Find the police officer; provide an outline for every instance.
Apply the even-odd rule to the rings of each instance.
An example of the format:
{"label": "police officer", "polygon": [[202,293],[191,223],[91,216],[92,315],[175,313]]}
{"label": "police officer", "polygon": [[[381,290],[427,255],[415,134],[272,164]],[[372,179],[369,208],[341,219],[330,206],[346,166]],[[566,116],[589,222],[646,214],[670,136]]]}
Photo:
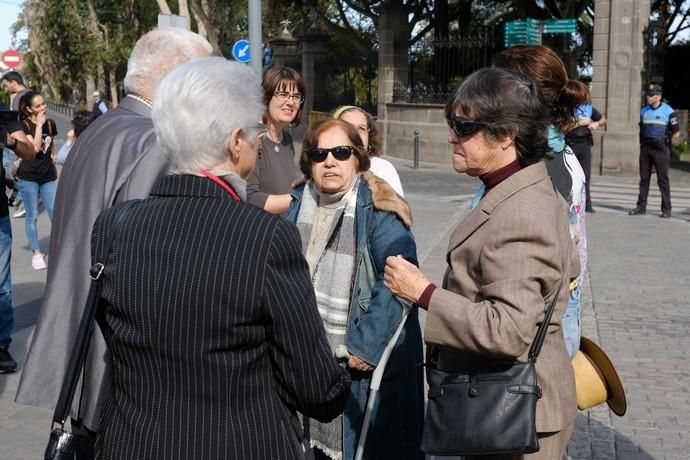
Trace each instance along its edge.
{"label": "police officer", "polygon": [[661,194],[661,218],[671,218],[671,208],[669,174],[670,158],[670,152],[669,145],[680,136],[678,119],[672,107],[662,101],[662,87],[658,84],[650,84],[646,89],[645,95],[647,104],[640,111],[640,141],[641,145],[639,161],[640,175],[639,195],[636,208],[630,211],[628,215],[641,215],[646,213],[646,209],[652,166],[656,169],[657,181]]}

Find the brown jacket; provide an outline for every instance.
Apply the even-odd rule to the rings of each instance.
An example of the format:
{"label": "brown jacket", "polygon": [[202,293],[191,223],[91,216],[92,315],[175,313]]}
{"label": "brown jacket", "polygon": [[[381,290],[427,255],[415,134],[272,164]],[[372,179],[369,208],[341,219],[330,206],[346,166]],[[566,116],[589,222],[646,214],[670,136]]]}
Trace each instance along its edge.
{"label": "brown jacket", "polygon": [[[464,369],[491,366],[491,359],[516,359],[525,362],[532,342],[547,308],[560,286],[559,297],[537,365],[538,381],[544,393],[537,406],[537,431],[542,432],[558,431],[575,420],[576,402],[573,371],[566,350],[561,327],[561,319],[567,306],[568,282],[579,274],[579,262],[575,247],[569,235],[567,206],[552,185],[542,161],[519,171],[492,189],[456,228],[451,236],[447,257],[449,267],[444,278],[443,287],[435,290],[431,298],[425,329],[425,341],[432,345],[439,345],[438,366],[444,369]],[[430,345],[429,352],[433,353],[436,347]]]}

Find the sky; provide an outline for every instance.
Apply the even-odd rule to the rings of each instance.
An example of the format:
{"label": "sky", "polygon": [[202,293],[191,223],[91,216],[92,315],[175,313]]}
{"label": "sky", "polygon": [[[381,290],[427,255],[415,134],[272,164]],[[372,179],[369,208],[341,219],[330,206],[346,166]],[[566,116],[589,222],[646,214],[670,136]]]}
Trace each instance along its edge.
{"label": "sky", "polygon": [[0,0],[0,52],[3,52],[11,47],[11,26],[17,19],[19,13],[20,13],[23,0]]}

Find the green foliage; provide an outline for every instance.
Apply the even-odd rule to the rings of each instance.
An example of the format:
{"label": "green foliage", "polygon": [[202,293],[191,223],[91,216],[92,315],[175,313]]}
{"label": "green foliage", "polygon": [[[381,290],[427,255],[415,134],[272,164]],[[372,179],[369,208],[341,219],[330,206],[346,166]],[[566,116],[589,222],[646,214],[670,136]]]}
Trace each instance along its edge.
{"label": "green foliage", "polygon": [[66,100],[74,88],[81,88],[87,78],[95,76],[100,67],[107,72],[114,68],[123,76],[127,58],[135,41],[140,35],[154,27],[157,21],[158,7],[155,0],[143,0],[128,2],[112,0],[93,0],[96,16],[96,25],[91,21],[87,0],[27,0],[19,19],[12,28],[14,33],[25,29],[28,39],[19,46],[26,52],[26,63],[22,69],[28,80],[49,98]]}

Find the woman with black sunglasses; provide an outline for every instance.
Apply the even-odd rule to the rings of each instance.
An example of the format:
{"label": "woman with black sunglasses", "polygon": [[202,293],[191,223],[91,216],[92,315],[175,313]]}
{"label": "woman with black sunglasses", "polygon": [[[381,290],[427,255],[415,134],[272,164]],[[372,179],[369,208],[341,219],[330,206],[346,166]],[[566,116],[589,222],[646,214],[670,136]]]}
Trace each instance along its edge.
{"label": "woman with black sunglasses", "polygon": [[290,194],[292,185],[300,176],[295,160],[295,152],[292,138],[287,128],[299,125],[304,101],[305,87],[301,74],[289,67],[273,67],[265,73],[262,84],[263,98],[266,108],[263,119],[268,131],[260,138],[259,154],[254,171],[247,184],[248,202],[273,214],[285,214],[291,201]]}
{"label": "woman with black sunglasses", "polygon": [[[560,459],[564,453],[574,425],[576,410],[574,379],[561,328],[561,319],[567,306],[568,283],[580,273],[577,253],[568,233],[569,222],[566,204],[551,183],[544,160],[549,150],[546,129],[550,120],[547,105],[535,82],[524,75],[498,68],[481,69],[467,78],[446,105],[446,118],[450,126],[448,139],[453,149],[452,161],[455,171],[480,178],[486,190],[478,203],[451,234],[447,257],[448,265],[442,286],[436,286],[416,267],[400,257],[388,257],[383,282],[394,294],[427,310],[424,339],[427,343],[428,365],[441,370],[469,374],[507,362],[526,362],[530,348],[549,305],[557,299],[536,366],[537,381],[543,392],[536,406],[536,428],[539,438],[539,452],[526,454],[518,452],[478,457],[468,456],[464,459]],[[465,432],[461,423],[449,428],[457,440],[473,436],[472,426]],[[496,438],[509,436],[508,430],[499,429],[500,420],[496,420]],[[445,390],[442,385],[433,389],[436,394]]]}
{"label": "woman with black sunglasses", "polygon": [[[386,257],[399,255],[417,266],[416,245],[410,229],[412,219],[408,205],[387,182],[368,172],[370,161],[359,135],[353,126],[343,120],[329,119],[316,124],[306,133],[299,165],[307,181],[295,188],[287,219],[297,224],[302,240],[302,249],[309,266],[319,309],[332,350],[352,376],[351,393],[343,415],[329,424],[309,419],[304,422],[316,459],[353,459],[359,440],[372,372],[379,363],[384,350],[403,318],[403,304],[382,284]],[[416,308],[407,317],[401,334],[386,367],[378,401],[364,451],[364,459],[422,459],[419,447],[423,410],[422,343]]]}

